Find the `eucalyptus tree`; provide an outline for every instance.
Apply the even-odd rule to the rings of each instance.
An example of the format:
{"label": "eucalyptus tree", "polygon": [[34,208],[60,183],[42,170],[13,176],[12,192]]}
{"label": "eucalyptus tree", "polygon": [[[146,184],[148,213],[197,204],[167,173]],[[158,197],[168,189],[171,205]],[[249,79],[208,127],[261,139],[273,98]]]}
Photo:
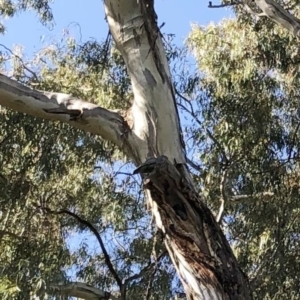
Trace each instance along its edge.
{"label": "eucalyptus tree", "polygon": [[[216,153],[206,158],[212,165],[203,187],[210,185],[210,180],[217,172],[220,176],[220,193],[215,193],[215,184],[206,194],[207,199],[221,195],[221,208],[216,219],[207,206],[207,202],[198,195],[199,178],[190,172],[187,166],[186,148],[183,139],[175,96],[178,91],[174,88],[161,33],[158,24],[153,1],[118,0],[112,1],[106,0],[104,6],[107,22],[115,44],[126,66],[123,71],[127,73],[130,85],[132,96],[130,105],[124,105],[123,98],[109,100],[117,110],[102,107],[84,95],[88,102],[80,98],[83,94],[78,87],[82,70],[77,68],[78,78],[70,70],[68,76],[75,76],[73,84],[63,89],[69,94],[58,92],[59,81],[49,84],[49,91],[41,91],[32,87],[52,72],[42,70],[40,79],[34,72],[32,79],[27,82],[20,76],[14,76],[19,82],[4,75],[0,76],[0,104],[12,110],[43,119],[60,121],[109,142],[109,147],[116,147],[137,167],[133,174],[141,174],[147,205],[154,217],[155,223],[161,233],[167,250],[183,286],[187,299],[251,299],[251,293],[248,279],[239,266],[231,248],[220,227],[223,221],[224,209],[228,209],[228,198],[235,199],[244,195],[230,194],[235,186],[237,193],[246,192],[246,198],[273,196],[275,192],[256,187],[255,192],[249,188],[250,184],[242,186],[239,182],[243,176],[232,167],[245,161],[245,152],[250,153],[248,142],[256,143],[257,133],[256,121],[266,116],[264,112],[271,113],[268,104],[263,101],[267,90],[263,85],[258,110],[262,113],[257,118],[257,111],[251,115],[251,130],[238,137],[232,136],[243,118],[230,115],[224,101],[239,99],[244,84],[249,84],[243,93],[249,93],[252,82],[246,82],[247,76],[257,76],[255,66],[246,60],[236,62],[242,65],[240,70],[226,61],[228,53],[214,48],[213,54],[204,51],[206,45],[214,45],[224,35],[214,27],[208,27],[206,36],[200,29],[191,36],[190,43],[206,77],[199,79],[202,83],[201,97],[211,100],[212,110],[203,111],[204,124],[208,126],[207,135],[214,143]],[[130,293],[130,283],[142,274],[130,277],[116,268],[105,249],[102,239],[93,223],[97,221],[97,213],[88,222],[75,213],[64,209],[55,210],[47,205],[49,197],[36,205],[41,211],[57,216],[66,214],[91,230],[95,235],[103,251],[103,260],[112,276],[111,292],[82,283],[45,283],[44,289],[70,296],[76,296],[87,299],[125,299]],[[68,181],[70,188],[78,189],[77,198],[95,188],[88,177],[85,182],[76,181],[76,176],[85,171],[82,163],[79,171],[66,175],[75,177],[73,185]],[[102,203],[91,196],[90,200],[98,213],[109,203],[108,199]],[[51,18],[48,6],[39,1],[33,2],[38,11],[43,7],[43,16]],[[266,165],[270,162],[264,158],[263,141],[255,152]],[[237,38],[232,41],[227,41],[223,47],[240,46],[241,42],[247,43],[247,39],[241,41]],[[261,21],[250,18],[250,35]],[[61,149],[59,142],[56,149],[61,157],[68,157],[67,149]],[[90,146],[80,139],[79,131],[75,131],[78,135],[76,143],[85,148]],[[241,17],[240,4],[245,10],[250,6],[238,2],[237,13]],[[70,206],[75,197],[66,192],[65,196]],[[201,123],[193,109],[187,110],[194,119]],[[242,18],[236,24],[248,24],[249,16]],[[276,99],[278,90],[274,86],[270,101]],[[255,268],[256,261],[250,261],[244,268]],[[65,61],[61,61],[60,72],[66,72]],[[225,140],[220,143],[216,137],[219,133]],[[239,216],[245,219],[245,205]],[[42,272],[44,266],[39,264],[37,273]],[[229,189],[227,184],[229,176],[232,182]],[[233,104],[245,105],[243,101],[237,101]],[[225,106],[227,117],[221,116]],[[236,225],[238,219],[235,215],[232,222]],[[278,246],[268,257],[280,250]],[[263,232],[272,240],[270,232]],[[142,270],[150,270],[151,263]],[[229,231],[228,237],[237,236]],[[244,137],[248,147],[242,144]],[[214,206],[214,198],[208,204]],[[12,4],[10,15],[15,11]],[[257,48],[258,56],[263,49]],[[51,196],[51,182],[48,191]],[[219,123],[218,116],[224,117]],[[249,176],[242,179],[250,181]],[[292,39],[287,33],[285,38]],[[245,37],[249,32],[243,31]],[[201,137],[199,131],[194,133]],[[260,262],[264,268],[265,261]],[[50,231],[55,233],[55,227]],[[232,217],[233,212],[227,216]]]}
{"label": "eucalyptus tree", "polygon": [[[75,127],[100,136],[116,145],[139,167],[146,159],[150,159],[136,171],[142,173],[147,194],[147,202],[152,211],[158,227],[163,233],[165,242],[172,260],[185,288],[188,298],[197,297],[226,297],[239,297],[244,294],[249,295],[246,278],[240,270],[230,248],[215,219],[196,193],[187,169],[183,143],[169,68],[156,21],[156,16],[152,2],[120,1],[105,2],[105,11],[112,36],[126,64],[134,97],[133,103],[129,110],[121,112],[109,110],[66,94],[50,92],[40,92],[24,86],[4,76],[1,76],[1,104],[15,110],[43,118],[63,121],[71,124]],[[115,274],[115,280],[120,289],[121,297],[125,298],[126,284]],[[190,255],[192,255],[194,263],[189,265]]]}

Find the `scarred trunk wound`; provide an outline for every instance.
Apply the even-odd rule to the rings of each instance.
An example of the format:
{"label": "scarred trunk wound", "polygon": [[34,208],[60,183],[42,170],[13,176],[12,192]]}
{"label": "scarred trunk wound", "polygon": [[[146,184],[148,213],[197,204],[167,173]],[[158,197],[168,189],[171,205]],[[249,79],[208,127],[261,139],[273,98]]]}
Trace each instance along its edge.
{"label": "scarred trunk wound", "polygon": [[153,202],[152,206],[158,210],[161,220],[155,220],[158,226],[164,234],[166,245],[177,270],[185,287],[188,299],[251,299],[249,289],[248,280],[240,269],[229,245],[220,228],[209,209],[198,197],[193,188],[174,165],[170,162],[166,156],[150,159],[133,172],[142,174],[144,187]]}

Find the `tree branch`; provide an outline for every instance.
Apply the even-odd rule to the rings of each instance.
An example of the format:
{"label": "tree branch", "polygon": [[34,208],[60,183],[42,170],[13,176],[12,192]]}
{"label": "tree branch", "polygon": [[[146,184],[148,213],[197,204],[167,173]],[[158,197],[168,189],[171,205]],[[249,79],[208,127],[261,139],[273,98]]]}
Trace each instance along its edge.
{"label": "tree branch", "polygon": [[178,273],[180,277],[189,280],[195,277],[200,278],[199,282],[193,281],[196,284],[201,285],[195,293],[190,292],[191,281],[182,280],[188,299],[251,299],[248,283],[238,266],[237,262],[227,241],[213,215],[199,197],[193,186],[188,183],[180,174],[176,167],[165,156],[161,156],[155,159],[149,159],[134,172],[139,173],[143,176],[143,183],[147,193],[150,193],[153,201],[159,211],[161,218],[157,223],[164,234],[167,249]]}
{"label": "tree branch", "polygon": [[135,149],[137,164],[141,164],[145,159],[163,154],[176,161],[182,164],[186,163],[185,159],[184,146],[171,76],[160,31],[160,27],[157,24],[157,16],[154,9],[154,0],[149,0],[145,1],[127,0],[118,1],[112,0],[104,0],[105,12],[110,31],[117,47],[126,63],[128,74],[131,80],[134,97],[132,108],[132,119],[134,124],[132,131],[135,135],[136,139],[134,144],[139,150]]}
{"label": "tree branch", "polygon": [[208,128],[206,131],[209,138],[214,142],[221,153],[223,161],[223,162],[226,166],[229,165],[230,160],[229,160],[227,156],[224,148],[220,143],[209,130]]}
{"label": "tree branch", "polygon": [[296,37],[300,36],[299,35],[300,29],[300,20],[298,19],[287,11],[279,4],[276,2],[272,0],[255,0],[256,5],[262,10],[263,14],[272,20],[272,21],[285,28]]}
{"label": "tree branch", "polygon": [[38,78],[35,72],[34,72],[28,68],[20,56],[16,55],[13,51],[5,46],[6,45],[0,44],[1,48],[2,47],[7,51],[14,57],[18,59],[18,60],[22,65],[23,68],[28,72],[37,80],[38,80]]}
{"label": "tree branch", "polygon": [[49,293],[53,294],[53,293],[57,294],[64,295],[71,297],[75,297],[87,300],[100,300],[98,299],[107,300],[118,300],[122,298],[112,296],[111,293],[109,293],[93,287],[87,284],[78,282],[70,282],[72,283],[62,284],[51,284],[49,288]]}
{"label": "tree branch", "polygon": [[211,8],[220,8],[230,6],[240,5],[244,5],[248,12],[254,15],[259,17],[266,16],[274,22],[288,30],[292,34],[296,37],[299,37],[300,29],[300,20],[291,14],[278,3],[273,0],[253,0],[262,12],[263,13],[258,13],[254,12],[252,8],[248,5],[253,1],[245,0],[242,1],[231,1],[231,2],[218,5],[212,5],[212,3],[210,0],[208,7]]}
{"label": "tree branch", "polygon": [[266,198],[274,196],[274,193],[272,192],[261,192],[263,193],[259,193],[248,195],[236,195],[229,197],[230,202],[237,203],[245,202],[250,199],[261,198]]}
{"label": "tree branch", "polygon": [[210,0],[209,3],[208,8],[219,8],[231,6],[243,4],[242,2],[235,2],[233,1],[229,3],[226,3],[218,5],[212,5],[212,3]]}
{"label": "tree branch", "polygon": [[152,263],[150,263],[140,271],[140,272],[133,275],[127,278],[124,283],[125,286],[132,281],[138,279],[142,277],[147,273],[155,266],[156,266],[161,259],[166,256],[167,252],[165,249],[159,256],[158,256],[156,261]]}
{"label": "tree branch", "polygon": [[225,186],[227,182],[227,180],[229,169],[227,168],[223,170],[222,173],[220,181],[220,186],[219,186],[221,198],[220,199],[221,204],[219,210],[219,212],[217,216],[216,221],[220,224],[222,220],[226,203],[228,202],[228,198],[225,190]]}
{"label": "tree branch", "polygon": [[83,219],[76,214],[64,209],[58,211],[54,211],[48,208],[42,207],[38,207],[52,214],[66,214],[74,218],[80,223],[88,228],[89,228],[89,230],[93,232],[98,241],[104,256],[105,262],[107,265],[110,272],[115,279],[120,289],[121,292],[123,287],[122,281],[113,266],[108,253],[106,250],[105,246],[102,239],[100,235],[94,226],[89,222]]}
{"label": "tree branch", "polygon": [[93,133],[102,137],[107,140],[111,141],[121,147],[125,134],[128,129],[122,116],[117,112],[103,108],[91,103],[75,98],[70,95],[59,93],[46,92],[34,90],[19,83],[0,73],[0,105],[14,110],[19,112],[26,113],[35,117],[53,120],[57,120],[68,123],[73,126],[82,130]]}
{"label": "tree branch", "polygon": [[190,159],[187,157],[187,164],[189,165],[197,171],[201,173],[202,173],[203,170],[202,170],[201,166],[195,163]]}
{"label": "tree branch", "polygon": [[20,236],[12,232],[11,232],[4,230],[0,230],[0,240],[6,235],[12,237],[16,239],[20,239],[23,237],[21,236]]}
{"label": "tree branch", "polygon": [[221,203],[218,214],[216,219],[219,224],[221,223],[223,217],[225,206],[226,203],[237,204],[249,201],[254,199],[261,198],[266,198],[274,196],[274,192],[265,192],[249,195],[246,194],[242,195],[226,196],[225,186],[227,179],[227,175],[228,169],[222,174],[221,178],[220,189],[221,197],[220,201]]}

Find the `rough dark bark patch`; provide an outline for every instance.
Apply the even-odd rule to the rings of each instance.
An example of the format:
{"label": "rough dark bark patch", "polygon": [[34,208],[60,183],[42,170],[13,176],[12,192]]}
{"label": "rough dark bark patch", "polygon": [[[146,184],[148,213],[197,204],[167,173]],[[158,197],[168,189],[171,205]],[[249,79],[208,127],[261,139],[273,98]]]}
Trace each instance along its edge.
{"label": "rough dark bark patch", "polygon": [[[172,249],[179,252],[175,256],[180,255],[189,264],[192,275],[208,288],[211,287],[215,290],[218,290],[223,299],[251,299],[249,286],[247,278],[238,266],[237,262],[227,241],[218,224],[210,211],[195,192],[193,188],[170,161],[164,156],[151,159],[137,169],[135,172],[143,174],[144,180],[143,179],[145,189],[149,191],[152,199],[157,203],[162,222],[162,229],[166,238],[166,242],[172,245]],[[189,298],[202,299],[195,294],[192,298],[190,294]],[[213,295],[211,299],[217,299]]]}

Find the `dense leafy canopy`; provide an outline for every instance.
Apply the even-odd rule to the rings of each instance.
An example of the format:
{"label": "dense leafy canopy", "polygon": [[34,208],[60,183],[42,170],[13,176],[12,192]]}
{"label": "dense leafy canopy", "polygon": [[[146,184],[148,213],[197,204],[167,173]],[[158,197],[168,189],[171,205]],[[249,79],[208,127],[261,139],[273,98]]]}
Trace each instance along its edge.
{"label": "dense leafy canopy", "polygon": [[[172,68],[191,169],[203,199],[218,216],[242,269],[247,273],[251,282],[255,299],[299,299],[300,245],[299,241],[300,227],[300,169],[299,50],[299,42],[288,31],[266,18],[257,18],[236,6],[237,18],[204,27],[194,25],[187,43],[197,62],[197,69],[193,71],[186,58],[187,49],[178,49],[166,38],[166,49]],[[104,241],[111,260],[120,278],[128,279],[128,298],[135,299],[147,296],[151,299],[168,299],[182,290],[172,265],[164,251],[159,233],[155,231],[144,203],[139,180],[130,175],[133,168],[118,149],[99,138],[63,125],[35,119],[1,108],[0,145],[0,203],[1,212],[0,295],[9,299],[29,299],[35,295],[46,297],[49,283],[79,280],[108,291],[118,291],[116,281],[109,271],[103,254],[93,234],[82,223],[62,211],[67,210],[74,213],[94,226]],[[132,95],[126,69],[122,59],[109,39],[102,43],[91,41],[80,43],[68,36],[65,43],[50,46],[41,50],[28,64],[2,47],[1,58],[3,70],[8,67],[13,77],[35,88],[69,93],[108,108],[125,110],[129,108]],[[0,13],[11,17],[21,9],[34,8],[42,17],[42,21],[51,21],[52,16],[47,1],[1,1]]]}
{"label": "dense leafy canopy", "polygon": [[[299,285],[298,271],[299,265],[299,191],[299,118],[298,87],[299,76],[295,70],[300,65],[297,61],[298,51],[297,42],[279,27],[270,32],[266,27],[257,31],[254,25],[245,23],[241,26],[236,20],[226,20],[218,25],[211,25],[206,28],[194,27],[190,36],[189,43],[195,54],[201,73],[201,87],[206,97],[202,95],[197,107],[203,119],[193,133],[200,137],[194,143],[203,144],[203,150],[199,153],[206,173],[202,183],[207,201],[217,209],[219,199],[225,202],[225,212],[224,225],[241,266],[246,270],[255,288],[254,294],[260,299],[292,299],[298,297]],[[212,145],[206,142],[205,136],[212,139]],[[210,131],[214,132],[211,138]]]}
{"label": "dense leafy canopy", "polygon": [[[94,226],[101,235],[111,259],[120,277],[125,279],[137,274],[144,268],[145,276],[138,276],[128,281],[128,296],[137,299],[148,290],[155,299],[169,298],[172,292],[169,288],[173,280],[174,270],[161,244],[161,238],[153,229],[151,219],[145,208],[140,182],[131,175],[132,167],[126,160],[116,147],[96,137],[74,129],[64,124],[53,123],[18,114],[1,108],[1,207],[2,241],[5,251],[1,252],[1,296],[10,299],[14,294],[16,299],[29,299],[32,293],[44,295],[46,283],[81,280],[99,288],[112,291],[117,290],[114,280],[108,270],[101,250],[94,236],[87,227],[60,211],[64,210],[71,211]],[[34,75],[28,76],[26,68],[20,58],[15,58],[10,70],[15,78],[38,89],[58,90],[86,99],[92,99],[96,103],[104,107],[124,109],[129,107],[131,94],[124,64],[118,52],[113,49],[107,52],[107,43],[101,44],[89,41],[78,46],[73,39],[68,39],[65,45],[52,45],[38,53],[28,65],[34,65]],[[3,56],[11,54],[7,50]],[[148,285],[151,281],[154,288]]]}

